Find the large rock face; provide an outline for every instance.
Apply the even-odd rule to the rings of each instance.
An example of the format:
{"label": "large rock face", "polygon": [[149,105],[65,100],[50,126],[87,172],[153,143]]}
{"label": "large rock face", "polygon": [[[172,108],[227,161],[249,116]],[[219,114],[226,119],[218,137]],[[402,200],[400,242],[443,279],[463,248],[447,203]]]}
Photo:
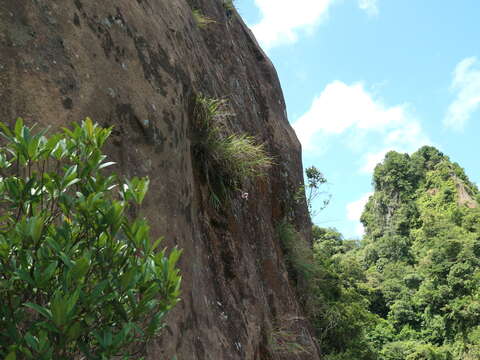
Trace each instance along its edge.
{"label": "large rock face", "polygon": [[[288,281],[275,227],[286,216],[300,228],[309,229],[309,220],[305,207],[295,205],[294,194],[302,180],[300,145],[286,118],[285,104],[275,70],[235,10],[230,10],[219,0],[131,0],[102,1],[86,0],[2,0],[0,7],[0,118],[7,123],[20,115],[28,122],[59,127],[87,116],[104,125],[114,125],[114,132],[107,151],[118,164],[116,171],[131,176],[150,176],[151,188],[142,213],[150,220],[154,235],[165,237],[165,245],[184,248],[181,266],[184,279],[182,301],[169,316],[169,323],[163,335],[148,347],[149,359],[228,359],[318,359],[318,353],[300,313],[295,294]],[[192,100],[198,93],[227,99],[235,115],[226,124],[231,131],[252,134],[266,144],[276,163],[267,179],[252,181],[245,185],[249,200],[235,199],[226,214],[219,215],[210,207],[206,187],[198,173],[198,166],[191,154],[190,143]],[[310,353],[299,356],[277,351],[269,342],[277,335],[276,326],[290,323],[299,341]],[[216,22],[200,30],[192,16],[194,7]]]}

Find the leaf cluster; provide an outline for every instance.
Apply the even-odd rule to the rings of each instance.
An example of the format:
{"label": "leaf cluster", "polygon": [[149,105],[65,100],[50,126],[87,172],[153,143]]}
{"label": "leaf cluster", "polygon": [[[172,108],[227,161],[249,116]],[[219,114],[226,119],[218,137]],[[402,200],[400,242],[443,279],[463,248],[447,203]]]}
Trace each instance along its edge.
{"label": "leaf cluster", "polygon": [[111,128],[102,128],[87,118],[81,125],[76,124],[48,137],[45,131],[36,132],[18,119],[13,130],[0,122],[1,134],[7,142],[0,149],[0,299],[0,357],[8,359],[72,359],[81,357],[88,359],[110,359],[121,354],[124,360],[137,355],[143,343],[161,329],[164,316],[179,300],[181,278],[176,265],[181,252],[175,248],[169,255],[164,251],[156,251],[161,241],[150,241],[148,222],[139,218],[130,220],[127,214],[140,206],[148,188],[148,178],[135,178],[121,182],[114,174],[103,174],[101,170],[115,163],[107,161],[101,149],[111,132]]}

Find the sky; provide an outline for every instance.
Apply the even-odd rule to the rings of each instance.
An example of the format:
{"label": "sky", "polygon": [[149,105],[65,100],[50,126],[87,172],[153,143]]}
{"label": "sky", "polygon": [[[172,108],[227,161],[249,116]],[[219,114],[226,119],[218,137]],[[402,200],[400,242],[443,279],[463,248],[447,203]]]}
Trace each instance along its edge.
{"label": "sky", "polygon": [[326,188],[332,195],[331,203],[312,220],[320,226],[337,228],[347,238],[360,238],[364,229],[358,220],[372,190],[372,171],[388,150],[411,153],[424,145],[433,145],[462,166],[472,181],[480,183],[478,146],[480,141],[480,25],[478,18],[480,11],[480,0],[410,0],[235,0],[235,5],[276,67],[285,97],[289,120],[302,144],[304,167],[315,166],[323,172],[328,181]]}

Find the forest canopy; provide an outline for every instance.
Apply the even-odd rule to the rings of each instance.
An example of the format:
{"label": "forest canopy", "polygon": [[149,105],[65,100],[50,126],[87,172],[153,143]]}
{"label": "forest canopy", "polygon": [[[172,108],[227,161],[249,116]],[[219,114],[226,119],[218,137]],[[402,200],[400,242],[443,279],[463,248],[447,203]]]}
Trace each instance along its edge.
{"label": "forest canopy", "polygon": [[375,169],[373,179],[374,192],[367,202],[361,220],[365,228],[365,235],[361,241],[347,240],[334,229],[313,227],[314,241],[313,245],[314,269],[310,281],[315,283],[310,295],[318,306],[311,316],[324,357],[329,360],[471,360],[480,358],[480,210],[478,206],[480,197],[478,189],[468,178],[462,168],[432,146],[426,146],[411,155],[394,152],[387,153],[384,160]]}

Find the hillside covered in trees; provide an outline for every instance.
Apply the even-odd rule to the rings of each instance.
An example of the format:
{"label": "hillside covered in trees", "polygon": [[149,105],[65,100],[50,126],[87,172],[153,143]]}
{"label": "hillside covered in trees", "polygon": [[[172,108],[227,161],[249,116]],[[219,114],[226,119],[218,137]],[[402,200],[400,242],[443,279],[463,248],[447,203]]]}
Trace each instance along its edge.
{"label": "hillside covered in trees", "polygon": [[345,240],[336,230],[314,227],[313,259],[308,272],[310,283],[309,290],[317,306],[310,312],[325,359],[332,360],[362,359],[399,360],[471,360],[480,358],[480,210],[478,206],[480,197],[478,189],[468,178],[461,167],[435,148],[426,146],[411,155],[389,152],[382,163],[376,166],[373,178],[374,194],[370,197],[361,218],[367,232],[361,241]]}

